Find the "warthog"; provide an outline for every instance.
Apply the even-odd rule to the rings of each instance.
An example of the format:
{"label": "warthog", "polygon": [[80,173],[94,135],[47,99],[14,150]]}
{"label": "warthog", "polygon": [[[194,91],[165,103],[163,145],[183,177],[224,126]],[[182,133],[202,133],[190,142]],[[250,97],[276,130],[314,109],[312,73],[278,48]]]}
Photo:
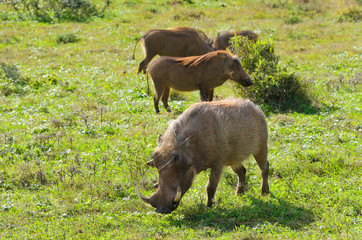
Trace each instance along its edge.
{"label": "warthog", "polygon": [[246,185],[246,169],[242,164],[244,160],[253,155],[261,171],[262,179],[261,193],[264,195],[269,193],[268,176],[269,169],[267,140],[268,136],[266,120],[264,114],[258,107],[248,100],[236,99],[229,99],[222,101],[195,103],[170,124],[163,137],[159,137],[158,146],[153,153],[151,161],[146,164],[158,168],[159,177],[158,190],[149,197],[144,197],[136,187],[137,195],[146,203],[156,208],[158,213],[169,213],[177,208],[182,197],[190,187],[196,174],[211,167],[211,173],[206,187],[207,195],[207,206],[212,207],[217,186],[224,166],[230,166],[238,177],[238,183],[236,189],[236,194],[242,194]]}
{"label": "warthog", "polygon": [[168,30],[158,29],[154,29],[150,30],[144,35],[139,38],[136,43],[134,48],[133,57],[134,60],[134,54],[137,43],[141,40],[142,46],[145,53],[145,58],[139,65],[138,73],[139,72],[143,71],[145,74],[148,63],[152,60],[152,58],[157,55],[164,56],[172,56],[181,57],[201,55],[215,50],[211,47],[211,42],[207,36],[200,30],[194,28],[184,27],[176,27]]}
{"label": "warthog", "polygon": [[231,46],[230,39],[236,35],[248,38],[251,41],[256,42],[258,38],[258,35],[252,31],[248,30],[243,30],[245,31],[235,31],[237,32],[231,31],[226,31],[222,32],[222,33],[218,31],[216,38],[213,41],[213,47],[217,50],[224,50],[230,46]]}
{"label": "warthog", "polygon": [[169,111],[168,104],[168,100],[171,88],[181,91],[187,91],[200,90],[200,97],[202,101],[212,101],[214,88],[223,84],[228,79],[234,80],[244,86],[251,86],[253,83],[242,67],[238,59],[225,51],[214,51],[204,55],[185,57],[186,58],[164,56],[157,59],[150,64],[148,71],[153,80],[155,89],[154,106],[157,114],[159,111],[158,104],[161,97],[165,108]]}

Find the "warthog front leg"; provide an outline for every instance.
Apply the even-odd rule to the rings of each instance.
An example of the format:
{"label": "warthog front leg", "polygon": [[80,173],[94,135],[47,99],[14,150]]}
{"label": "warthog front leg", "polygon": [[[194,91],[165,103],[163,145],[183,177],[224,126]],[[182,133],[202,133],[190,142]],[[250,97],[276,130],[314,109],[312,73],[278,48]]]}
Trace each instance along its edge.
{"label": "warthog front leg", "polygon": [[213,99],[214,89],[209,89],[208,92],[208,101],[212,101]]}
{"label": "warthog front leg", "polygon": [[208,94],[209,96],[209,89],[207,88],[201,87],[200,90],[200,100],[203,101],[208,101],[209,97]]}
{"label": "warthog front leg", "polygon": [[214,198],[215,194],[222,171],[222,167],[217,167],[219,168],[212,168],[208,183],[207,184],[206,190],[207,192],[207,207],[212,207],[214,202]]}
{"label": "warthog front leg", "polygon": [[238,175],[238,183],[236,189],[236,194],[243,194],[245,190],[246,185],[246,179],[245,174],[246,176],[246,170],[244,166],[242,165],[239,167],[232,167],[233,171]]}

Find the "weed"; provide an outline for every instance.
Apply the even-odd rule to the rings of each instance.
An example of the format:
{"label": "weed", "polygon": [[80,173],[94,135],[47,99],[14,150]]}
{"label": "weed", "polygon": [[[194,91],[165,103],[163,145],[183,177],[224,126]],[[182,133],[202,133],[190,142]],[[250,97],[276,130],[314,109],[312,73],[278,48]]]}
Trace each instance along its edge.
{"label": "weed", "polygon": [[80,41],[80,39],[76,34],[72,33],[67,33],[65,34],[61,34],[56,36],[56,41],[58,44],[62,44],[73,43]]}
{"label": "weed", "polygon": [[14,94],[18,94],[18,95],[26,93],[26,87],[29,83],[29,79],[21,77],[20,71],[19,70],[17,66],[13,64],[0,63],[0,93],[5,96],[9,96]]}
{"label": "weed", "polygon": [[159,14],[160,12],[159,7],[155,6],[149,6],[145,8],[145,12],[146,11],[150,12],[154,14]]}
{"label": "weed", "polygon": [[18,83],[22,82],[22,81],[20,77],[20,73],[16,65],[12,64],[0,63],[1,71],[3,80],[5,77],[13,83]]}
{"label": "weed", "polygon": [[348,21],[355,22],[360,21],[362,18],[362,14],[361,10],[357,9],[358,8],[353,9],[351,8],[347,8],[349,9],[342,10],[336,18],[337,21],[340,22]]}
{"label": "weed", "polygon": [[302,19],[295,15],[293,15],[285,19],[285,23],[290,24],[296,24],[302,22]]}

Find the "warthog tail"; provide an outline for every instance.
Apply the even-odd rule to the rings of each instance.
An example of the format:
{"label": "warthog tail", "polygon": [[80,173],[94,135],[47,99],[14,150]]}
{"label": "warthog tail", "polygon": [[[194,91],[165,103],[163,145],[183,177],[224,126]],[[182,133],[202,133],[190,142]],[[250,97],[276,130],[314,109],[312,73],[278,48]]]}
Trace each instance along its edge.
{"label": "warthog tail", "polygon": [[146,36],[147,35],[144,35],[142,36],[138,39],[137,40],[134,47],[132,59],[133,61],[135,58],[135,50],[137,45],[140,40]]}

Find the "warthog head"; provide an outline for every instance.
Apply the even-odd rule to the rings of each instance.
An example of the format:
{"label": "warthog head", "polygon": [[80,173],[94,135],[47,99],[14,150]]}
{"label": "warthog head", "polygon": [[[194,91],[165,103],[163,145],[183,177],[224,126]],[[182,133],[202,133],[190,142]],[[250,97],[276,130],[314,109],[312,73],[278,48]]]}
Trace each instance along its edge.
{"label": "warthog head", "polygon": [[230,74],[229,72],[230,79],[231,79],[241,84],[242,86],[247,87],[253,85],[253,83],[249,76],[248,75],[244,70],[241,65],[240,61],[236,58],[234,57],[231,63],[230,64]]}
{"label": "warthog head", "polygon": [[[184,154],[181,153],[180,149],[171,151],[165,151],[159,147],[152,155],[152,160],[147,163],[147,165],[157,168],[159,173],[159,182],[155,185],[158,187],[155,193],[149,197],[143,196],[137,188],[136,189],[137,195],[147,204],[155,208],[157,213],[169,213],[177,208],[183,195],[190,187],[196,174],[195,170],[192,166],[192,162],[190,158]],[[181,145],[185,145],[188,141],[186,138]],[[159,137],[159,142],[162,140]]]}

